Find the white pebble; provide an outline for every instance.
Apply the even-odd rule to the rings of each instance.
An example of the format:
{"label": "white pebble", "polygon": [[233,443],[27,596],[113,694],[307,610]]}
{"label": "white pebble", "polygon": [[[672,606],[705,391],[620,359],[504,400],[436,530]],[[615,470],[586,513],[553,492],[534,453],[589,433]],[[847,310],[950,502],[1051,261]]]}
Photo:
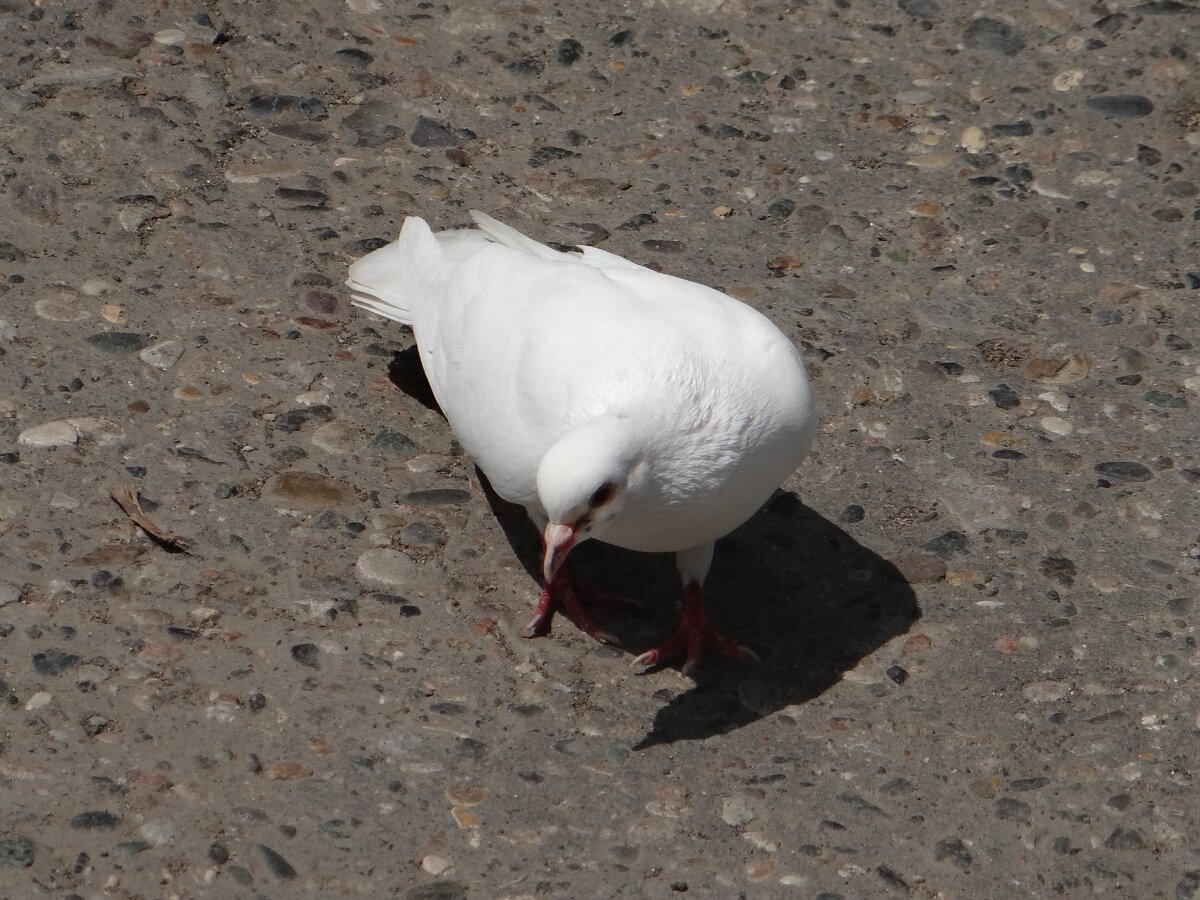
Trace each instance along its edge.
{"label": "white pebble", "polygon": [[178,341],[166,340],[146,348],[140,352],[139,357],[146,364],[161,370],[168,370],[177,363],[183,352],[183,347]]}
{"label": "white pebble", "polygon": [[159,44],[164,45],[178,45],[185,42],[187,37],[186,33],[182,30],[177,28],[169,28],[158,31],[154,35],[154,41]]}
{"label": "white pebble", "polygon": [[1043,429],[1051,433],[1063,436],[1069,435],[1073,432],[1074,428],[1073,424],[1066,420],[1059,417],[1051,416],[1041,418],[1040,423]]}
{"label": "white pebble", "polygon": [[18,435],[18,443],[25,446],[38,447],[55,447],[72,445],[78,442],[79,436],[79,430],[67,420],[59,420],[25,429]]}
{"label": "white pebble", "polygon": [[38,692],[31,696],[25,705],[26,711],[35,711],[44,707],[52,701],[52,695],[47,692]]}

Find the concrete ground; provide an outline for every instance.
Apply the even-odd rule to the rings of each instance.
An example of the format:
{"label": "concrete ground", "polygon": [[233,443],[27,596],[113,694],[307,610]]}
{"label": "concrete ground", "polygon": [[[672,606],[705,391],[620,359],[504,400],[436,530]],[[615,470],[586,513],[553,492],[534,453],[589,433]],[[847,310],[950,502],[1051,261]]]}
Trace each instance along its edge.
{"label": "concrete ground", "polygon": [[[1200,895],[1197,665],[1200,306],[1200,6],[1190,0],[956,3],[951,0],[662,0],[623,4],[468,3],[0,0],[0,898],[399,897],[1031,898],[1106,896],[1185,900]],[[823,424],[812,456],[761,514],[719,546],[708,594],[714,619],[764,657],[760,667],[712,662],[694,682],[672,668],[640,675],[629,660],[669,632],[676,589],[669,559],[591,550],[577,560],[584,576],[642,599],[644,609],[605,617],[626,647],[600,647],[561,619],[549,638],[520,638],[535,596],[536,539],[520,512],[487,499],[442,418],[422,400],[408,333],[349,307],[342,283],[349,262],[394,236],[406,214],[458,226],[482,208],[545,241],[592,244],[724,289],[768,314],[807,354]]]}

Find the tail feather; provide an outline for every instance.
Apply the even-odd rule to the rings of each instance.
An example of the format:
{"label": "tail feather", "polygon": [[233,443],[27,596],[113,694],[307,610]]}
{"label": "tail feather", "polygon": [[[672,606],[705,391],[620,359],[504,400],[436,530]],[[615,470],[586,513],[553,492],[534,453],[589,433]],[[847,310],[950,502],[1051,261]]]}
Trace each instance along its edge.
{"label": "tail feather", "polygon": [[346,284],[351,289],[353,305],[404,324],[413,325],[413,299],[421,295],[420,284],[429,280],[430,267],[437,267],[443,256],[436,238],[425,221],[418,217],[407,217],[396,241],[372,252],[353,263],[350,267]]}
{"label": "tail feather", "polygon": [[494,240],[512,249],[527,253],[549,261],[578,261],[578,256],[558,251],[527,236],[509,226],[478,210],[471,210],[470,215],[480,229]]}

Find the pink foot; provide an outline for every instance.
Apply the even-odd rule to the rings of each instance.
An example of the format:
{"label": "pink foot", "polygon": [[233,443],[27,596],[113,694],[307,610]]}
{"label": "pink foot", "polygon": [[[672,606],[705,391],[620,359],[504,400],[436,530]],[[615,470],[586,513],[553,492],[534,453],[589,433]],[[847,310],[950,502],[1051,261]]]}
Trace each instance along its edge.
{"label": "pink foot", "polygon": [[640,655],[633,661],[634,665],[653,667],[681,654],[686,654],[686,662],[682,670],[685,675],[693,675],[700,663],[703,649],[706,645],[725,657],[760,662],[759,657],[749,648],[739,645],[720,634],[709,620],[703,608],[700,584],[692,582],[685,589],[678,630],[662,644]]}
{"label": "pink foot", "polygon": [[533,618],[522,632],[525,637],[532,637],[548,633],[555,612],[560,608],[576,625],[579,629],[600,642],[616,646],[620,643],[614,636],[600,627],[589,611],[587,604],[632,608],[639,606],[636,602],[616,594],[580,585],[570,576],[561,571],[552,583],[541,590]]}

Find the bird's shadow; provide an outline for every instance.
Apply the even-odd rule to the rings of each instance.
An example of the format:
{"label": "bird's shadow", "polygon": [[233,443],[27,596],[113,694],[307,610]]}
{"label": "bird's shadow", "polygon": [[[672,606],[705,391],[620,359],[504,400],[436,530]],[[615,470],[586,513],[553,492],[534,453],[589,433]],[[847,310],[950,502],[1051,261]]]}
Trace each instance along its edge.
{"label": "bird's shadow", "polygon": [[[634,750],[682,740],[699,740],[732,731],[789,706],[813,700],[840,681],[842,674],[910,627],[921,615],[914,591],[895,566],[802,502],[794,493],[779,490],[752,519],[719,542],[705,588],[705,607],[712,621],[727,637],[756,651],[762,664],[726,661],[711,653],[704,660],[691,688],[673,696],[664,690],[665,703]],[[590,540],[573,550],[568,564],[581,582],[640,601],[640,610],[599,610],[600,625],[619,639],[623,649],[634,656],[664,641],[677,625],[674,603],[682,593],[671,555],[635,553]],[[480,472],[480,483],[501,529],[534,583],[541,582],[540,539],[523,509],[498,497]],[[439,411],[413,347],[393,357],[388,374],[395,385],[431,409]],[[559,614],[555,627],[574,627]]]}
{"label": "bird's shadow", "polygon": [[[839,682],[843,674],[890,640],[906,632],[921,616],[915,593],[896,567],[800,501],[794,493],[778,491],[756,516],[717,544],[713,565],[705,585],[705,606],[713,623],[728,637],[756,651],[761,664],[723,660],[711,652],[704,659],[691,688],[673,696],[668,693],[649,730],[633,749],[684,740],[698,740],[729,732],[792,705],[806,703]],[[673,603],[682,594],[672,555],[636,553],[589,540],[572,551],[568,564],[581,582],[640,601],[640,610],[600,609],[596,617],[632,656],[663,642],[678,624]],[[540,577],[540,539],[522,509],[499,498],[481,478],[488,500],[511,546],[535,583]],[[560,615],[555,627],[575,627]]]}

